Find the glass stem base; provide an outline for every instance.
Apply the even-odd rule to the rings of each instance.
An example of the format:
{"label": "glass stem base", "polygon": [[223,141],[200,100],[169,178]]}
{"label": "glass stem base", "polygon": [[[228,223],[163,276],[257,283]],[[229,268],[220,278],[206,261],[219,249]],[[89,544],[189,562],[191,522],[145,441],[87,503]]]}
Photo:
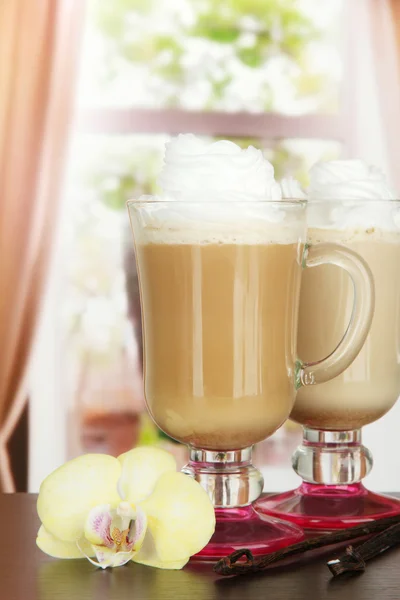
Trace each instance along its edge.
{"label": "glass stem base", "polygon": [[278,519],[258,514],[251,504],[262,494],[263,482],[262,474],[251,463],[252,448],[235,451],[210,451],[190,448],[190,462],[181,470],[198,481],[208,494],[215,507],[216,523],[215,531],[210,541],[205,548],[193,558],[193,560],[210,561],[216,560],[242,548],[249,548],[255,555],[266,554],[302,540],[304,536],[302,529],[291,523],[286,523]]}
{"label": "glass stem base", "polygon": [[260,471],[251,464],[252,447],[235,451],[211,451],[193,448],[190,449],[190,462],[181,470],[195,479],[205,490],[216,508],[233,508],[247,506],[257,499],[262,492],[264,481]]}
{"label": "glass stem base", "polygon": [[327,431],[304,428],[303,441],[293,455],[292,464],[296,473],[307,483],[327,485],[349,485],[359,482],[370,472],[373,462],[371,453],[361,442],[361,430],[339,431]]}
{"label": "glass stem base", "polygon": [[303,479],[303,483],[296,489],[285,493],[271,495],[256,502],[255,508],[260,514],[273,516],[288,520],[308,530],[328,531],[357,525],[371,520],[400,514],[400,500],[368,491],[360,481],[372,468],[372,455],[361,443],[361,430],[339,432],[314,430],[305,428],[303,442],[296,450],[293,457],[293,466],[295,471]]}
{"label": "glass stem base", "polygon": [[279,519],[257,513],[254,509],[252,504],[244,507],[215,509],[216,521],[215,531],[210,541],[192,560],[199,561],[211,561],[219,559],[237,550],[245,548],[249,549],[255,556],[267,554],[296,543],[304,539],[304,531],[296,525]]}

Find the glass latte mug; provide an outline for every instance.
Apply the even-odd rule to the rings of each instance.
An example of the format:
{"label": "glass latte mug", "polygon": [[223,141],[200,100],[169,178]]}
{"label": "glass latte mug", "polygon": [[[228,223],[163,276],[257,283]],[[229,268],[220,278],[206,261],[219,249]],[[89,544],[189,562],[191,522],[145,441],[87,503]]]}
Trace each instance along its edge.
{"label": "glass latte mug", "polygon": [[[308,240],[311,244],[318,241],[340,243],[361,255],[371,268],[375,283],[375,310],[370,332],[362,349],[352,364],[338,376],[318,387],[300,389],[290,418],[303,425],[303,442],[293,456],[293,468],[303,481],[299,488],[263,499],[257,505],[258,510],[290,520],[308,529],[330,530],[358,524],[375,519],[400,514],[400,500],[372,492],[365,488],[362,481],[372,468],[372,454],[361,442],[361,428],[379,419],[393,407],[400,393],[400,200],[335,200],[308,202]],[[305,273],[302,281],[299,319],[298,350],[305,359],[312,360],[334,348],[338,344],[352,314],[353,292],[351,283],[342,271],[327,266]]]}
{"label": "glass latte mug", "polygon": [[[128,203],[134,240],[141,299],[144,352],[144,389],[148,409],[156,424],[170,436],[190,447],[190,460],[183,471],[197,480],[208,493],[215,506],[217,518],[216,533],[198,558],[214,559],[245,546],[257,554],[265,553],[302,539],[303,531],[296,525],[259,514],[251,506],[263,490],[263,478],[251,462],[251,446],[274,433],[291,414],[297,389],[327,381],[341,373],[355,358],[367,336],[373,312],[374,292],[370,271],[364,261],[354,252],[333,243],[306,245],[306,201],[272,201],[190,202],[145,197]],[[347,271],[356,291],[350,324],[340,344],[328,357],[306,364],[297,357],[296,350],[301,275],[303,270],[313,269],[330,263]]]}

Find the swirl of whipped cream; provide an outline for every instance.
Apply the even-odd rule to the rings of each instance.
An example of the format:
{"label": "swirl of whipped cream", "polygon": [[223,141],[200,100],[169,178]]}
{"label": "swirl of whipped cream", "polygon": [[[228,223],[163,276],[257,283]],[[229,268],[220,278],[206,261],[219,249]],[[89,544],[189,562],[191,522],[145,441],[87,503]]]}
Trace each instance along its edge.
{"label": "swirl of whipped cream", "polygon": [[308,191],[309,200],[386,200],[395,199],[396,195],[390,187],[384,174],[377,167],[371,166],[361,160],[334,160],[336,161],[318,162],[310,169],[310,185]]}
{"label": "swirl of whipped cream", "polygon": [[390,187],[384,174],[378,168],[371,166],[360,160],[338,160],[317,163],[310,169],[310,177],[308,213],[308,223],[310,227],[344,230],[362,228],[376,228],[388,231],[399,231],[399,210],[396,203],[391,204],[383,201],[396,199],[395,193]]}
{"label": "swirl of whipped cream", "polygon": [[306,196],[301,187],[298,181],[294,177],[290,176],[289,177],[283,178],[280,182],[282,193],[282,199],[305,199]]}
{"label": "swirl of whipped cream", "polygon": [[191,134],[182,134],[166,144],[164,167],[158,180],[158,184],[166,195],[166,199],[214,200],[280,200],[282,196],[281,188],[274,178],[274,168],[264,157],[261,151],[251,146],[246,149],[242,149],[231,141],[206,142]]}

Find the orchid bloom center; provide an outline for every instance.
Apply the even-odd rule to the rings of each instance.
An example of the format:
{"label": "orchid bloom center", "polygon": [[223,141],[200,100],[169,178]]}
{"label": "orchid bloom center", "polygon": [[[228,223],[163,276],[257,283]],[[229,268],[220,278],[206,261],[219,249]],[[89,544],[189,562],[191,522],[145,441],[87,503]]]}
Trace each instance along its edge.
{"label": "orchid bloom center", "polygon": [[131,551],[134,541],[134,527],[137,515],[137,512],[135,507],[127,502],[121,502],[116,509],[116,514],[112,520],[110,526],[110,541],[115,545],[115,549],[117,552],[122,551]]}
{"label": "orchid bloom center", "polygon": [[146,532],[147,522],[144,513],[134,505],[122,500],[115,509],[111,509],[110,505],[98,505],[90,511],[85,528],[85,537],[92,546],[97,558],[98,563],[90,561],[100,567],[114,566],[126,563],[141,546]]}

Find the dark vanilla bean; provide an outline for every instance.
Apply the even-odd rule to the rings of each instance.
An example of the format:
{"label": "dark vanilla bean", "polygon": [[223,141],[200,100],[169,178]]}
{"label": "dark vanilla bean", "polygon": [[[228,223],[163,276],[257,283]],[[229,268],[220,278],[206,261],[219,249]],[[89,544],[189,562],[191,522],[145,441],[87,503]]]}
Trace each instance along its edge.
{"label": "dark vanilla bean", "polygon": [[372,537],[356,548],[352,546],[347,547],[345,552],[336,559],[331,560],[326,564],[335,577],[344,573],[364,571],[366,567],[366,562],[381,554],[387,550],[395,546],[400,544],[400,524],[396,524],[386,529],[382,532]]}
{"label": "dark vanilla bean", "polygon": [[[227,576],[236,575],[243,575],[263,571],[273,564],[275,564],[287,558],[302,554],[306,552],[327,546],[337,544],[382,532],[393,525],[400,523],[400,515],[394,516],[368,522],[364,524],[330,533],[300,542],[277,551],[270,554],[254,557],[250,550],[246,549],[241,549],[234,552],[224,558],[219,560],[214,567],[214,571],[219,574]],[[247,559],[243,562],[237,562],[244,558]]]}

